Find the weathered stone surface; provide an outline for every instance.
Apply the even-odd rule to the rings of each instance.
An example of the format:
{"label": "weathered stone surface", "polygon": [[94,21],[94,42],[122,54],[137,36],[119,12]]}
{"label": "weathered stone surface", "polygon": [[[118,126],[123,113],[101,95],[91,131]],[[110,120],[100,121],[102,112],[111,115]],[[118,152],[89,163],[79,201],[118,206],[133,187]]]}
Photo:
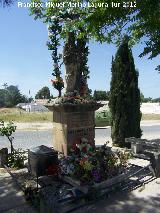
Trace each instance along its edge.
{"label": "weathered stone surface", "polygon": [[160,177],[160,152],[155,152],[151,153],[147,153],[150,155],[150,159],[151,165],[153,172],[154,176],[158,178]]}
{"label": "weathered stone surface", "polygon": [[6,148],[2,148],[0,151],[0,167],[4,167],[4,165],[7,165],[8,161],[8,149]]}
{"label": "weathered stone surface", "polygon": [[53,136],[54,138],[53,143],[54,149],[65,154],[66,155],[68,154],[70,149],[75,142],[83,137],[87,138],[89,143],[94,145],[95,144],[94,140],[95,136],[95,110],[100,107],[99,106],[98,104],[68,104],[69,105],[63,104],[65,105],[54,105],[53,108]]}
{"label": "weathered stone surface", "polygon": [[151,165],[151,170],[156,178],[160,177],[160,139],[150,140],[141,139],[133,138],[126,138],[126,141],[131,143],[131,149],[133,154],[143,154],[149,157]]}
{"label": "weathered stone surface", "polygon": [[139,154],[144,153],[144,151],[148,150],[154,152],[152,151],[156,152],[160,150],[160,139],[156,139],[150,140],[143,139],[131,137],[132,138],[127,138],[124,140],[128,143],[131,143],[131,149],[133,154]]}
{"label": "weathered stone surface", "polygon": [[109,189],[111,189],[114,185],[122,182],[130,177],[131,177],[131,175],[135,173],[134,169],[131,168],[125,171],[124,172],[124,173],[117,175],[116,176],[106,180],[100,183],[94,183],[96,184],[89,186],[90,185],[86,185],[82,186],[80,182],[80,181],[73,179],[70,177],[66,176],[62,177],[63,180],[84,193],[85,194],[86,194],[92,189],[94,189],[100,192],[100,190],[108,188]]}

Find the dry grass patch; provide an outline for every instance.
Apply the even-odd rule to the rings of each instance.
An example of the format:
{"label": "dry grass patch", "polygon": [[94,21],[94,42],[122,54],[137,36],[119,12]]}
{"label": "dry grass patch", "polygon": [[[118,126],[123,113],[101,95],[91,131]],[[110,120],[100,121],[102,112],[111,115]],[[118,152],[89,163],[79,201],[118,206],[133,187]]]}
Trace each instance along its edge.
{"label": "dry grass patch", "polygon": [[26,112],[23,110],[15,108],[1,108],[0,111],[0,120],[4,120],[6,122],[12,121],[15,122],[48,122],[46,121],[51,122],[52,120],[53,113],[51,112],[29,112],[31,113]]}
{"label": "dry grass patch", "polygon": [[142,116],[142,120],[160,120],[160,114],[143,114]]}

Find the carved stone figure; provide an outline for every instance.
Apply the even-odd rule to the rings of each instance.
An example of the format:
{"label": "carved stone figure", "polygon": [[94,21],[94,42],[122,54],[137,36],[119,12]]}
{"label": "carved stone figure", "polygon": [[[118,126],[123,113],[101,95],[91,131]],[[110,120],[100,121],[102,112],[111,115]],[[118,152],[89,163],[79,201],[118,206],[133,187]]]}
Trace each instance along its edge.
{"label": "carved stone figure", "polygon": [[84,49],[86,44],[85,40],[81,39],[75,39],[75,35],[74,32],[69,32],[68,35],[64,48],[63,56],[63,60],[65,65],[65,78],[66,84],[65,86],[67,94],[69,92],[73,92],[75,89],[79,94],[81,93],[80,91],[83,83],[83,87],[84,85],[83,72],[84,60],[85,55],[84,54]]}

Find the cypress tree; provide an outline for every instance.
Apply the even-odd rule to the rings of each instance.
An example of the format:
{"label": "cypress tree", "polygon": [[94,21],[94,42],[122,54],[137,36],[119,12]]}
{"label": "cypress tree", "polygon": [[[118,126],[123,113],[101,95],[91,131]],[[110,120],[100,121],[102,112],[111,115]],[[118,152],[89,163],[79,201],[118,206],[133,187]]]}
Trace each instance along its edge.
{"label": "cypress tree", "polygon": [[129,147],[130,145],[125,143],[125,138],[132,137],[140,138],[142,134],[140,127],[141,116],[140,107],[140,91],[138,87],[138,75],[139,77],[138,71],[136,71],[133,57],[132,52],[128,44],[129,39],[128,36],[125,36],[122,43],[119,48],[116,54],[115,58],[116,59],[112,58],[112,74],[109,105],[110,107],[112,117],[111,128],[111,135],[113,143],[118,145],[121,147]]}

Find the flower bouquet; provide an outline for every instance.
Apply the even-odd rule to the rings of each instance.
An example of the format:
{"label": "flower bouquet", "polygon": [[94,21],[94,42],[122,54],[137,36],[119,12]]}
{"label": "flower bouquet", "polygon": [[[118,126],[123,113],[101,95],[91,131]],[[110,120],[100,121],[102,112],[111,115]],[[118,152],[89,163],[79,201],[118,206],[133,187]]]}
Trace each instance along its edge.
{"label": "flower bouquet", "polygon": [[67,93],[65,95],[60,98],[56,100],[55,104],[97,104],[95,100],[92,99],[87,97],[83,97],[79,94],[77,90],[73,90],[75,91]]}
{"label": "flower bouquet", "polygon": [[86,138],[82,138],[77,142],[73,144],[70,155],[66,157],[62,157],[60,163],[61,173],[62,175],[66,175],[76,180],[80,181],[80,185],[93,185],[93,184],[102,182],[117,175],[122,173],[127,166],[128,154],[121,152],[114,153],[112,152],[110,147],[107,146],[107,144],[103,145],[99,149],[89,144]]}

